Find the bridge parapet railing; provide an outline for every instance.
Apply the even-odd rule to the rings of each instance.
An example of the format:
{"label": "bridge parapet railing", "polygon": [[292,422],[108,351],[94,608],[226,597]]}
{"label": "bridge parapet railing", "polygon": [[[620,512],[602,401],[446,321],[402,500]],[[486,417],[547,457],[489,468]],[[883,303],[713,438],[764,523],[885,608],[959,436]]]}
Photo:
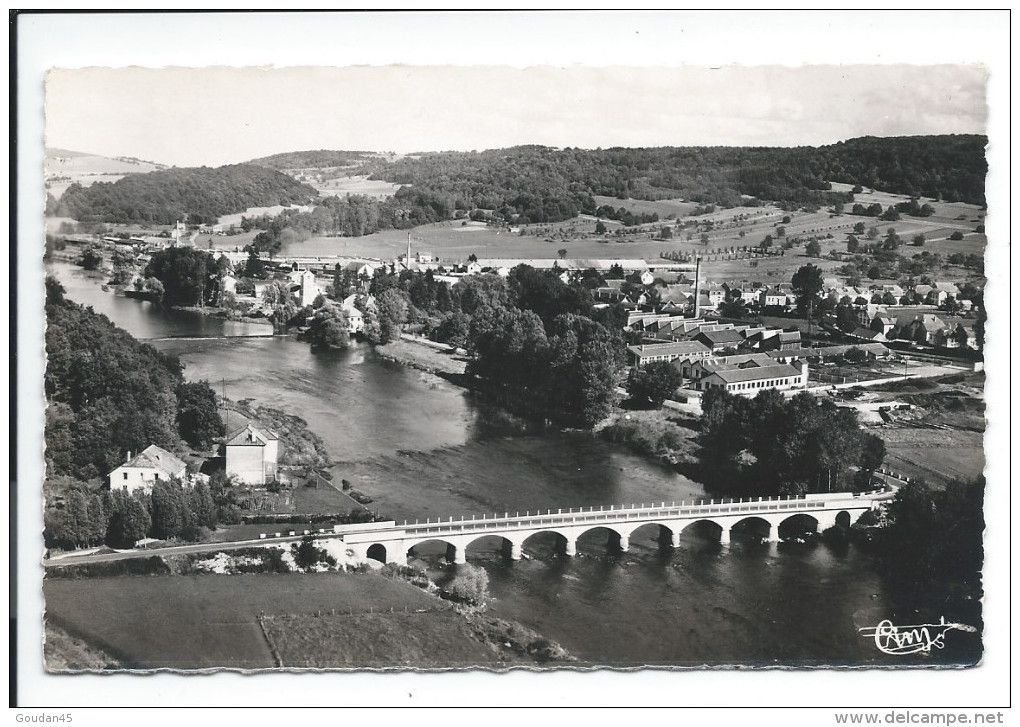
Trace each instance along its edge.
{"label": "bridge parapet railing", "polygon": [[454,518],[409,522],[405,521],[403,528],[408,535],[443,534],[485,531],[497,531],[599,523],[615,523],[647,520],[727,515],[752,515],[760,513],[810,511],[826,509],[840,501],[856,499],[872,493],[835,493],[825,499],[790,496],[763,498],[737,498],[717,500],[695,500],[691,502],[610,506],[562,509],[510,514],[463,518]]}

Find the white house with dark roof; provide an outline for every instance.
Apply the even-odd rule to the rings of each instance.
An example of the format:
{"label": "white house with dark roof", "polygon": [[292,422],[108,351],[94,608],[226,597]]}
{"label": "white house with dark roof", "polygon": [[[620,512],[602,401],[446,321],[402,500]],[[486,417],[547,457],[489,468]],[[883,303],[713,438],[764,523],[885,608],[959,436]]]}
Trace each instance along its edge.
{"label": "white house with dark roof", "polygon": [[706,391],[713,388],[723,388],[729,393],[751,396],[764,389],[787,390],[806,387],[808,379],[808,365],[806,360],[799,361],[799,365],[778,361],[766,354],[759,353],[707,359],[695,362],[690,367],[690,373],[693,380],[691,386],[696,390]]}
{"label": "white house with dark roof", "polygon": [[352,261],[344,265],[344,269],[354,274],[356,277],[370,279],[374,277],[376,267],[366,262]]}
{"label": "white house with dark roof", "polygon": [[230,435],[224,445],[227,477],[235,476],[242,483],[254,485],[262,485],[275,479],[277,475],[278,449],[278,438],[274,432],[250,423]]}
{"label": "white house with dark roof", "polygon": [[786,390],[805,387],[807,382],[807,366],[805,362],[800,369],[790,364],[778,364],[770,366],[755,366],[746,368],[722,369],[713,372],[698,382],[695,386],[706,391],[713,388],[724,388],[728,392],[741,395],[752,396],[764,389]]}
{"label": "white house with dark roof", "polygon": [[111,489],[118,489],[125,487],[130,491],[150,492],[157,481],[166,481],[172,478],[184,478],[187,473],[186,463],[175,455],[155,445],[151,445],[134,457],[129,452],[125,463],[111,472],[108,476]]}

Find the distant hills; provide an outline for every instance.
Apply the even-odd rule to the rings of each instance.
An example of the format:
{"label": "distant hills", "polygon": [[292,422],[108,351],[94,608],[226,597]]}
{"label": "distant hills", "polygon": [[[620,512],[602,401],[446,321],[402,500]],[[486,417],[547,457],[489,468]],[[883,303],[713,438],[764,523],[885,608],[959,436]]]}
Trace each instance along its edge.
{"label": "distant hills", "polygon": [[50,212],[58,216],[66,216],[83,222],[142,223],[171,224],[179,219],[212,224],[222,215],[242,212],[250,207],[263,207],[279,205],[305,204],[318,196],[316,190],[280,172],[249,164],[241,164],[212,168],[172,168],[144,173],[129,174],[115,182],[97,182],[88,187],[73,182]]}
{"label": "distant hills", "polygon": [[[853,202],[853,193],[832,191],[832,181],[900,194],[984,205],[987,167],[983,134],[905,137],[864,137],[819,147],[677,147],[585,149],[530,145],[479,152],[427,152],[404,157],[363,151],[311,150],[270,155],[247,163],[217,168],[165,169],[127,176],[114,183],[71,184],[57,206],[58,212],[82,221],[170,223],[184,216],[203,221],[258,206],[303,204],[318,197],[317,191],[278,170],[340,169],[342,175],[364,175],[402,186],[386,203],[354,200],[358,205],[380,208],[371,214],[398,227],[454,218],[458,211],[486,210],[518,222],[539,223],[566,220],[579,213],[598,214],[597,196],[651,200],[680,199],[723,207],[772,203],[791,208],[813,208]],[[63,164],[71,164],[84,155],[64,157]]]}
{"label": "distant hills", "polygon": [[248,164],[256,165],[278,170],[315,169],[327,169],[349,167],[380,157],[379,153],[362,151],[318,150],[308,150],[282,153],[250,160]]}

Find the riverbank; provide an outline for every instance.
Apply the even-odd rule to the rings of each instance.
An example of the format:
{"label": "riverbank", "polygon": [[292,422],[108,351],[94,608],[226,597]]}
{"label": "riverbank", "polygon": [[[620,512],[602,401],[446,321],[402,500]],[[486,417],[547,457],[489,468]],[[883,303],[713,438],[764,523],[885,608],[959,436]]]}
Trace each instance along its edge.
{"label": "riverbank", "polygon": [[277,333],[273,324],[266,319],[264,315],[253,316],[245,315],[232,309],[214,306],[170,306],[171,309],[188,312],[192,312],[211,317],[258,326],[262,326],[268,329],[265,335],[290,335],[287,333]]}
{"label": "riverbank", "polygon": [[443,350],[437,347],[441,345],[421,340],[402,338],[389,343],[375,346],[376,353],[384,359],[430,373],[450,377],[458,377],[465,375],[467,364],[467,357],[457,355],[453,349]]}
{"label": "riverbank", "polygon": [[284,466],[301,467],[326,472],[332,464],[323,439],[309,429],[307,422],[302,418],[273,407],[256,404],[252,398],[235,401],[220,398],[221,415],[224,419],[228,436],[234,431],[245,426],[249,422],[270,430],[278,436],[280,444],[279,464]]}
{"label": "riverbank", "polygon": [[597,429],[598,435],[605,440],[625,445],[637,453],[652,457],[666,464],[675,465],[694,461],[696,457],[697,421],[693,418],[659,409],[648,410],[621,411]]}

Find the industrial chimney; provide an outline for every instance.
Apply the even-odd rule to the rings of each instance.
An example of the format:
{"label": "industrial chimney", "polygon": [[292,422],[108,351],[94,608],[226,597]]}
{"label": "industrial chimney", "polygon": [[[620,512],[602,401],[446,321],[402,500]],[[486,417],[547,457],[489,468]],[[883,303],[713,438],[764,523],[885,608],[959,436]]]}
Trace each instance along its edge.
{"label": "industrial chimney", "polygon": [[695,282],[694,287],[694,319],[700,319],[700,256],[696,256]]}

